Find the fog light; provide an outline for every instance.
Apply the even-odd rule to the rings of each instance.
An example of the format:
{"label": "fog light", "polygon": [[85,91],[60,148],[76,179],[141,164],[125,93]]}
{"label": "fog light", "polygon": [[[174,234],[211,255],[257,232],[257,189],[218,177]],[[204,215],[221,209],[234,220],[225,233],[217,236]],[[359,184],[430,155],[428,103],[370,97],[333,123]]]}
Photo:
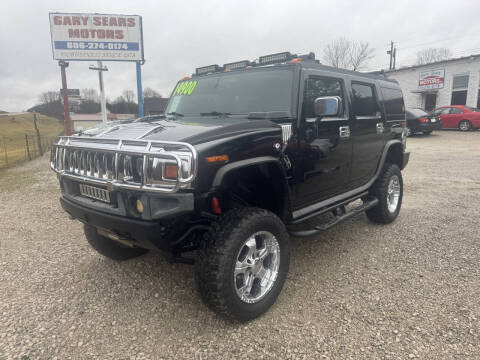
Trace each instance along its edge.
{"label": "fog light", "polygon": [[138,212],[138,213],[142,214],[144,210],[144,207],[142,202],[140,201],[142,200],[137,199],[136,202],[136,208]]}

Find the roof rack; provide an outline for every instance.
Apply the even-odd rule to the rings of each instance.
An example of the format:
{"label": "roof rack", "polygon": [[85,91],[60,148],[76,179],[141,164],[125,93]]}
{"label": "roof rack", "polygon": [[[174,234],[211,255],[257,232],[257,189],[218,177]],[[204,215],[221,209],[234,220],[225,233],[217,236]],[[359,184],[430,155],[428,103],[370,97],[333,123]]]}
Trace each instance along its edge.
{"label": "roof rack", "polygon": [[257,61],[242,60],[237,62],[227,63],[222,66],[215,64],[196,68],[195,74],[191,76],[197,76],[211,74],[211,73],[226,72],[254,67],[264,66],[289,62],[300,62],[304,60],[312,60],[318,63],[320,62],[315,59],[315,55],[313,52],[303,55],[299,55],[288,52],[283,52],[260,56]]}

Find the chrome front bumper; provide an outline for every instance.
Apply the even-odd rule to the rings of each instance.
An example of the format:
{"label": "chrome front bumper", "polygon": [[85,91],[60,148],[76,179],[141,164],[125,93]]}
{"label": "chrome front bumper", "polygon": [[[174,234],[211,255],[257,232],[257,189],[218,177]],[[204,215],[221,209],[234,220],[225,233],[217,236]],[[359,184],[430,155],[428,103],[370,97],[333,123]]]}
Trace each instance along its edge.
{"label": "chrome front bumper", "polygon": [[[125,188],[125,189],[167,193],[190,188],[196,176],[198,163],[197,153],[194,147],[187,143],[163,141],[129,140],[80,137],[70,136],[72,137],[60,137],[58,142],[52,146],[51,157],[51,168],[61,177],[65,177],[87,183],[106,186],[110,190]],[[165,165],[177,165],[177,179],[166,178],[165,173]]]}

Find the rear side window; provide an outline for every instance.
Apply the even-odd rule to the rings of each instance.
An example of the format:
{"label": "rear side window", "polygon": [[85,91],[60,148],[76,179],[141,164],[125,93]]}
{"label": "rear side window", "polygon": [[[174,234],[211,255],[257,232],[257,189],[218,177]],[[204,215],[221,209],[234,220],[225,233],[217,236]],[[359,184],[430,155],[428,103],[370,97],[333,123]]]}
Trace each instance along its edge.
{"label": "rear side window", "polygon": [[362,84],[356,83],[352,83],[353,100],[352,103],[353,111],[354,115],[359,116],[375,116],[379,110],[377,101],[374,90],[373,85]]}
{"label": "rear side window", "polygon": [[342,107],[339,116],[343,116],[344,100],[343,82],[341,79],[312,76],[306,80],[304,97],[303,110],[305,118],[311,118],[316,117],[314,110],[314,102],[316,98],[324,96],[339,96],[342,100]]}
{"label": "rear side window", "polygon": [[404,106],[403,94],[402,94],[401,90],[397,89],[393,89],[381,87],[381,91],[383,96],[384,101],[384,105],[387,117],[387,120],[391,120],[402,119],[405,111]]}
{"label": "rear side window", "polygon": [[463,113],[463,111],[457,108],[451,108],[450,110],[450,114],[459,114]]}

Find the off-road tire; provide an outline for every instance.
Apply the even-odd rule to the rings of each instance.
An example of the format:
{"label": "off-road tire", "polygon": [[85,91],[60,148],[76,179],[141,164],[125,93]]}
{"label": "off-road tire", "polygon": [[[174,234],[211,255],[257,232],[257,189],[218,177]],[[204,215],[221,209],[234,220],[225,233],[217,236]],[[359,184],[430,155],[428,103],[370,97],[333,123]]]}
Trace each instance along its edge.
{"label": "off-road tire", "polygon": [[[212,227],[210,231],[204,237],[195,266],[196,283],[201,297],[208,307],[217,313],[227,318],[242,321],[247,321],[255,318],[268,310],[273,304],[280,293],[286,278],[289,266],[290,251],[289,244],[289,237],[284,224],[276,215],[266,210],[249,207],[233,209],[224,214]],[[270,291],[256,303],[247,303],[241,300],[236,291],[234,281],[234,269],[238,254],[245,241],[253,234],[259,231],[268,231],[276,237],[280,248],[280,261],[277,278]]]}
{"label": "off-road tire", "polygon": [[[376,181],[370,190],[370,194],[378,199],[379,203],[374,207],[366,211],[367,218],[373,222],[381,224],[388,224],[395,220],[400,211],[403,195],[403,184],[402,175],[399,167],[395,164],[385,163],[383,173]],[[400,196],[396,208],[394,212],[389,211],[387,199],[388,193],[388,187],[390,180],[393,176],[397,176],[400,183]]]}
{"label": "off-road tire", "polygon": [[105,237],[98,234],[96,228],[88,225],[84,225],[84,232],[88,242],[97,252],[106,257],[117,261],[126,260],[140,256],[147,252],[147,250],[142,248],[134,247],[130,247],[123,245]]}
{"label": "off-road tire", "polygon": [[[463,121],[460,121],[458,126],[460,131],[470,131],[472,129],[472,125],[470,121],[466,120],[461,120]],[[466,127],[462,127],[462,124],[466,125],[464,126]]]}

